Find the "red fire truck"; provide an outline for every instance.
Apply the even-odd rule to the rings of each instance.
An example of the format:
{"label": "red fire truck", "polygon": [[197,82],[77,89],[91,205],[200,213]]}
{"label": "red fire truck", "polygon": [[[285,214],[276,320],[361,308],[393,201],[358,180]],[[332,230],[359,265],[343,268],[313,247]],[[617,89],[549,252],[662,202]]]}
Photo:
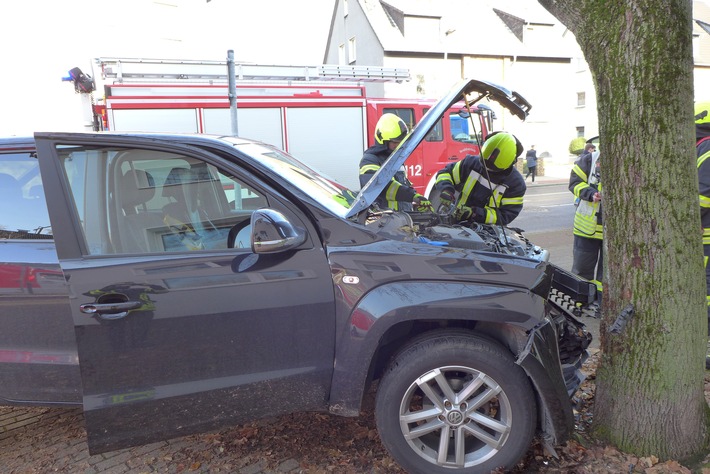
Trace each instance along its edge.
{"label": "red fire truck", "polygon": [[[374,126],[382,114],[390,112],[402,117],[411,129],[433,105],[436,100],[375,98],[366,97],[364,82],[400,81],[408,78],[408,72],[398,69],[367,67],[320,66],[316,67],[238,65],[236,71],[237,135],[270,143],[284,149],[304,162],[354,190],[359,189],[358,166],[364,150],[374,143]],[[120,131],[192,132],[231,135],[233,131],[226,73],[226,63],[217,61],[188,61],[102,58],[95,61],[101,66],[103,97],[94,108],[99,129]],[[449,163],[479,152],[478,139],[489,132],[494,115],[492,110],[481,104],[471,106],[475,116],[470,118],[462,103],[454,106],[406,163],[407,176],[421,193],[428,194],[437,171]]]}

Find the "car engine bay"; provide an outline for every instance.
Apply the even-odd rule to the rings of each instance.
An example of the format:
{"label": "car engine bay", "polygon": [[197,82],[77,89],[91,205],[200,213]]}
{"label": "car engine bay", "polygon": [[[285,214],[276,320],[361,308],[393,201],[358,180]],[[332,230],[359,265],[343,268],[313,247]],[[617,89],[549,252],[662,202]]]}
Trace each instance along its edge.
{"label": "car engine bay", "polygon": [[[534,244],[524,236],[522,229],[474,222],[457,222],[450,213],[412,212],[370,209],[367,214],[365,225],[371,231],[394,240],[425,243],[436,246],[469,249],[521,257],[542,262],[549,263],[549,251]],[[600,314],[599,300],[595,285],[570,273],[555,265],[549,264],[550,286],[548,302],[564,312],[577,318],[583,316],[599,318]]]}
{"label": "car engine bay", "polygon": [[401,212],[387,210],[383,211],[370,211],[365,227],[395,240],[426,243],[433,245],[486,251],[528,258],[539,261],[545,262],[549,261],[549,251],[545,250],[529,241],[523,234],[521,229],[473,222],[456,222],[452,215],[427,212]]}

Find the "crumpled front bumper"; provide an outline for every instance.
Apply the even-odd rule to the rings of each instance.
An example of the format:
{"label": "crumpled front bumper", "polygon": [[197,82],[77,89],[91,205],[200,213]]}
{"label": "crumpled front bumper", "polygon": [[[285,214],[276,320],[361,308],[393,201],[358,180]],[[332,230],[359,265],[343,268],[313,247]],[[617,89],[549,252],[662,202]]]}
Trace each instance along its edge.
{"label": "crumpled front bumper", "polygon": [[589,354],[587,350],[592,340],[592,335],[586,331],[585,326],[573,316],[561,310],[554,304],[548,301],[545,308],[546,319],[530,331],[525,349],[520,353],[517,362],[526,371],[535,387],[538,397],[539,418],[542,437],[547,447],[553,452],[553,446],[565,442],[573,432],[574,422],[571,398],[586,378],[581,369]]}

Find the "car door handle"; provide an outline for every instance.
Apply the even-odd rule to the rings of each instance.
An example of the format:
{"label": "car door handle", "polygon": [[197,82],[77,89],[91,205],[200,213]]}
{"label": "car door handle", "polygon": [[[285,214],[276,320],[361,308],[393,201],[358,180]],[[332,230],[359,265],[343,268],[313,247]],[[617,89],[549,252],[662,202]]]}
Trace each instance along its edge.
{"label": "car door handle", "polygon": [[129,310],[140,308],[143,303],[139,301],[128,301],[124,302],[104,303],[99,303],[81,304],[80,309],[81,313],[96,315],[102,319],[107,320],[111,320],[123,318],[128,314]]}

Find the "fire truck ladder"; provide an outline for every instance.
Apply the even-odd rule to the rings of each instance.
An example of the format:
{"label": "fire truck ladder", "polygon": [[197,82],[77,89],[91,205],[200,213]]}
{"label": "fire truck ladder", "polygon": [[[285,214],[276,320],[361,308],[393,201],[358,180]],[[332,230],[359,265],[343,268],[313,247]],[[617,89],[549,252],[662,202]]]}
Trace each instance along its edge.
{"label": "fire truck ladder", "polygon": [[[119,83],[134,82],[149,80],[156,82],[173,81],[221,83],[228,80],[226,61],[183,60],[124,58],[96,58],[95,63],[101,67],[102,78]],[[301,66],[261,65],[239,63],[235,65],[235,78],[240,81],[317,81],[362,82],[401,82],[410,80],[409,70],[400,68],[388,68],[373,66],[349,66],[335,65]]]}

